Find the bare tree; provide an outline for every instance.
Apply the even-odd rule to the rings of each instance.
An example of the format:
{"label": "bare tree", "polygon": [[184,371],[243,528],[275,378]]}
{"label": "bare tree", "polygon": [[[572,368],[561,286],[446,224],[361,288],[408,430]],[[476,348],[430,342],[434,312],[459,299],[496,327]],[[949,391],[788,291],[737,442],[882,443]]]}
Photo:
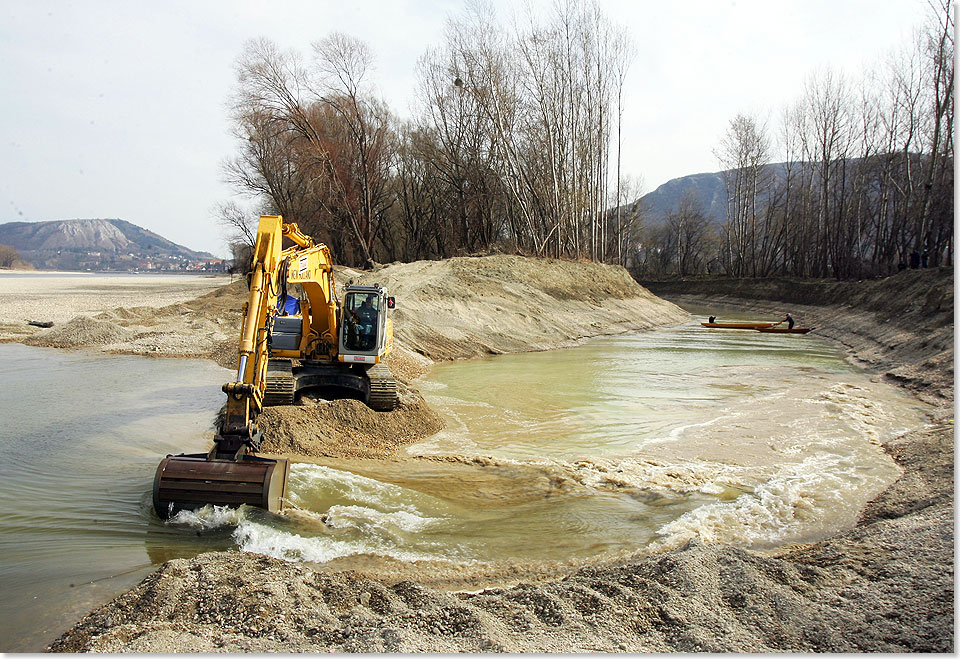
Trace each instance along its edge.
{"label": "bare tree", "polygon": [[315,44],[312,66],[305,65],[295,52],[283,52],[265,38],[249,42],[237,62],[237,83],[232,99],[234,124],[242,145],[240,155],[224,165],[227,180],[247,195],[268,199],[272,208],[299,223],[317,238],[330,243],[343,261],[370,264],[384,211],[391,205],[389,168],[394,144],[388,111],[363,85],[373,61],[365,44],[347,36],[335,33]]}
{"label": "bare tree", "polygon": [[32,269],[32,266],[23,260],[13,247],[4,244],[0,244],[0,268]]}
{"label": "bare tree", "polygon": [[608,216],[608,222],[611,226],[610,234],[615,243],[606,251],[617,254],[617,264],[627,267],[633,256],[631,244],[635,242],[638,235],[642,234],[644,217],[646,210],[639,201],[643,194],[643,185],[641,177],[625,177],[617,184],[617,203],[615,208]]}
{"label": "bare tree", "polygon": [[316,74],[311,80],[311,91],[324,107],[332,110],[337,121],[328,123],[342,128],[349,154],[344,167],[337,167],[333,162],[329,168],[330,189],[346,197],[351,183],[356,183],[355,200],[343,199],[341,217],[351,224],[366,264],[372,263],[373,243],[385,210],[392,203],[388,194],[391,151],[390,116],[385,104],[373,99],[371,93],[365,89],[366,79],[373,65],[373,55],[366,43],[342,33],[336,32],[313,44]]}
{"label": "bare tree", "polygon": [[835,270],[840,267],[839,258],[843,244],[839,230],[845,211],[848,160],[854,139],[852,124],[849,86],[844,76],[829,69],[822,69],[813,73],[806,81],[803,101],[807,106],[806,123],[802,134],[805,160],[812,163],[814,178],[810,184],[816,186],[815,208],[817,241],[811,252],[815,274],[819,276],[840,275]]}
{"label": "bare tree", "polygon": [[[923,62],[927,80],[925,97],[928,113],[925,150],[930,157],[924,178],[922,210],[915,241],[915,250],[932,250],[936,261],[941,250],[939,242],[930,231],[935,197],[935,186],[942,189],[946,182],[948,168],[952,168],[953,142],[954,65],[955,61],[954,33],[955,29],[952,6],[952,0],[939,0],[937,5],[930,4],[934,12],[930,18],[922,48]],[[945,213],[940,213],[940,226],[949,221]]]}
{"label": "bare tree", "polygon": [[709,245],[710,222],[704,212],[702,205],[696,197],[688,193],[680,201],[676,210],[667,215],[665,223],[672,235],[672,248],[675,253],[674,267],[676,275],[680,277],[703,272],[706,267],[706,256]]}
{"label": "bare tree", "polygon": [[727,191],[727,237],[732,262],[728,264],[729,271],[738,276],[757,276],[758,246],[762,239],[763,228],[758,226],[759,219],[758,206],[760,196],[766,192],[767,180],[764,170],[769,161],[769,140],[766,134],[766,127],[754,118],[739,113],[730,123],[727,131],[716,153],[724,173],[724,181]]}
{"label": "bare tree", "polygon": [[256,216],[239,207],[234,201],[222,203],[217,206],[216,214],[220,223],[228,233],[227,237],[229,243],[243,243],[254,247],[256,236],[256,224],[259,214]]}
{"label": "bare tree", "polygon": [[418,69],[420,108],[416,125],[409,128],[417,133],[415,152],[434,178],[432,208],[434,213],[444,217],[450,246],[443,254],[448,256],[459,248],[471,252],[501,241],[505,238],[504,229],[512,221],[505,198],[510,195],[502,186],[503,179],[496,145],[496,133],[487,116],[477,105],[473,95],[463,90],[463,81],[453,73],[462,68],[458,63],[455,51],[448,50],[430,50],[420,61]]}

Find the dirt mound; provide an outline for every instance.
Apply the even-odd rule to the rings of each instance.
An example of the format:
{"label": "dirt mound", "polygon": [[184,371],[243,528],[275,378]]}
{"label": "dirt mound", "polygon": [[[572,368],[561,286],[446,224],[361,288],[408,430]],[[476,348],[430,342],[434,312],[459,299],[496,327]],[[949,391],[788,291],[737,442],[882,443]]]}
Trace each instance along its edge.
{"label": "dirt mound", "polygon": [[314,457],[388,457],[404,446],[434,434],[444,427],[442,420],[426,403],[419,394],[401,385],[401,399],[398,408],[388,412],[376,412],[357,400],[336,400],[266,408],[256,420],[266,439],[262,449],[264,453]]}
{"label": "dirt mound", "polygon": [[[23,336],[10,332],[9,337],[30,345],[61,348],[95,350],[112,353],[154,356],[209,358],[230,369],[236,368],[239,327],[246,286],[242,280],[216,289],[198,298],[157,307],[133,305],[108,309],[99,313],[79,315],[64,323]],[[100,296],[109,300],[113,297],[109,291]],[[148,300],[152,296],[145,292],[140,300]],[[161,294],[160,300],[172,296]],[[78,306],[69,300],[67,306]]]}
{"label": "dirt mound", "polygon": [[399,404],[393,411],[378,413],[357,400],[315,400],[307,396],[300,396],[297,405],[266,408],[256,422],[267,438],[262,449],[265,453],[316,458],[382,458],[391,456],[402,447],[439,432],[443,427],[443,420],[426,402],[410,383],[425,372],[428,363],[414,353],[395,348],[386,361],[398,383]]}
{"label": "dirt mound", "polygon": [[[347,572],[328,574],[263,556],[228,552],[170,561],[132,590],[87,617],[50,647],[50,651],[138,652],[487,652],[860,652],[951,651],[952,617],[947,601],[932,612],[925,609],[926,585],[941,593],[949,568],[927,564],[912,573],[906,585],[897,581],[909,575],[895,571],[880,579],[884,588],[872,588],[857,574],[855,561],[833,565],[825,548],[837,551],[848,547],[824,545],[820,556],[805,556],[803,561],[766,557],[738,549],[691,543],[675,551],[620,566],[584,569],[560,581],[538,585],[526,583],[474,593],[451,593],[428,589],[409,581],[390,584]],[[936,546],[945,539],[932,534]],[[916,629],[925,634],[918,643]]]}
{"label": "dirt mound", "polygon": [[571,344],[585,338],[681,322],[689,316],[673,304],[661,300],[634,282],[625,269],[601,264],[497,255],[389,265],[357,277],[357,283],[386,285],[398,304],[393,316],[398,342],[406,348],[435,360],[467,358],[499,353],[548,349]]}
{"label": "dirt mound", "polygon": [[242,314],[243,306],[247,300],[248,290],[246,280],[242,278],[231,283],[215,289],[195,299],[183,303],[184,307],[194,311],[201,311],[212,316],[223,316],[231,314]]}
{"label": "dirt mound", "polygon": [[37,346],[62,348],[99,347],[123,342],[131,338],[130,332],[116,323],[106,320],[96,319],[85,316],[78,316],[63,325],[24,339],[24,343]]}

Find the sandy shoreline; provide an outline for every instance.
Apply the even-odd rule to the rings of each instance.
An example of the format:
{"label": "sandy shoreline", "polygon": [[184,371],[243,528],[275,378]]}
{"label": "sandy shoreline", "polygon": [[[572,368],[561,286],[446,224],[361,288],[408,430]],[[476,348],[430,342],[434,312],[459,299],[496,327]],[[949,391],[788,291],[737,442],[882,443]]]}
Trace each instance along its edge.
{"label": "sandy shoreline", "polygon": [[203,294],[229,283],[231,277],[223,275],[177,275],[78,273],[27,271],[0,271],[0,340],[27,340],[42,332],[41,328],[29,325],[28,321],[53,322],[56,328],[78,317],[91,318],[114,309],[159,308],[190,301]]}
{"label": "sandy shoreline", "polygon": [[[950,355],[941,349],[946,336],[916,335],[931,313],[891,311],[897,322],[877,322],[877,313],[827,304],[799,310],[829,318],[837,341],[858,360],[939,407],[930,428],[889,441],[885,448],[904,469],[904,476],[866,508],[856,528],[815,544],[784,548],[770,555],[695,542],[668,553],[532,579],[516,574],[517,586],[454,593],[399,578],[381,579],[355,572],[318,572],[308,566],[237,552],[213,553],[167,563],[139,585],[90,614],[51,646],[54,651],[206,652],[373,651],[647,652],[728,651],[939,651],[953,651],[953,476],[952,275],[951,271],[949,311]],[[430,361],[564,345],[595,335],[678,322],[686,316],[615,273],[591,272],[587,287],[578,265],[495,257],[390,266],[374,273],[352,274],[387,283],[398,298],[398,367],[411,380]],[[188,354],[218,359],[232,365],[233,328],[238,317],[237,291],[202,301],[179,300],[160,313],[119,313],[113,306],[90,312],[95,326],[79,321],[21,336],[12,335],[0,295],[0,340],[142,354]],[[782,309],[782,303],[730,298],[730,308]],[[910,297],[907,285],[929,286],[891,279],[885,297]],[[519,331],[495,331],[504,316],[520,315]],[[686,302],[718,301],[716,295],[672,294],[668,296]],[[912,323],[914,350],[902,347]],[[529,308],[546,308],[552,311],[534,317]],[[197,333],[215,333],[199,342]]]}

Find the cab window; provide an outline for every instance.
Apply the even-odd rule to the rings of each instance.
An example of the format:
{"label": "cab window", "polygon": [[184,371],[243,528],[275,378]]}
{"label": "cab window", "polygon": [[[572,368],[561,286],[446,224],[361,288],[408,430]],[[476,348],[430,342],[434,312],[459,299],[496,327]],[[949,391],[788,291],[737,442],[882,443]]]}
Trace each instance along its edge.
{"label": "cab window", "polygon": [[373,293],[352,292],[345,295],[343,317],[343,338],[344,348],[349,351],[368,352],[376,349],[379,326],[379,300],[377,295]]}

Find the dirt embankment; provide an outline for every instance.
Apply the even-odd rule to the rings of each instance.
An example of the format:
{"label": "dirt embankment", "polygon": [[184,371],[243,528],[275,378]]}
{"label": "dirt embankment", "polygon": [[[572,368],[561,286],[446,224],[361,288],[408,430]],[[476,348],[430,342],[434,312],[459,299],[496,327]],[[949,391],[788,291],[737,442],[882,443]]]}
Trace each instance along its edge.
{"label": "dirt embankment", "polygon": [[721,321],[725,310],[749,311],[781,318],[790,312],[800,326],[816,328],[816,334],[837,342],[861,365],[877,371],[936,405],[953,404],[954,323],[953,268],[906,270],[886,279],[856,282],[810,281],[779,278],[761,279],[720,279],[716,280],[646,283],[647,287],[658,295],[683,305],[709,308]]}
{"label": "dirt embankment", "polygon": [[680,322],[688,315],[636,284],[624,269],[585,262],[579,263],[508,256],[478,258],[467,257],[393,265],[357,277],[357,283],[378,283],[386,285],[398,304],[393,316],[399,342],[404,347],[436,361],[480,356],[499,353],[548,349],[571,344],[584,338]]}
{"label": "dirt embankment", "polygon": [[[53,651],[208,652],[374,651],[645,652],[806,652],[953,651],[953,431],[951,418],[893,440],[885,447],[904,469],[903,476],[865,509],[856,528],[815,544],[784,548],[773,555],[693,542],[666,554],[631,559],[621,564],[580,568],[563,579],[538,583],[526,578],[516,586],[472,592],[446,592],[409,581],[373,579],[349,572],[320,573],[307,566],[239,552],[214,553],[169,562],[131,590],[90,614],[51,646]],[[510,262],[507,257],[477,263],[461,260],[435,265],[390,266],[363,278],[389,284],[398,299],[398,337],[407,352],[404,367],[416,368],[418,356],[446,358],[515,349],[519,336],[509,328],[513,315],[530,308],[530,316],[518,323],[533,348],[555,345],[594,333],[671,320],[672,306],[651,301],[663,316],[617,317],[612,311],[647,293],[561,302],[561,289],[523,290],[523,281],[496,282],[495,270]],[[925,326],[901,320],[887,333],[860,332],[859,314],[869,314],[862,327],[877,325],[876,311],[810,306],[810,319],[806,307],[756,301],[757,310],[791,311],[801,322],[822,317],[836,327],[836,338],[852,347],[861,361],[873,363],[873,352],[886,359],[891,373],[933,361],[918,372],[917,390],[940,401],[944,412],[952,399],[952,356],[927,339]],[[903,296],[907,280],[890,279],[878,285],[877,298]],[[937,312],[952,316],[952,283]],[[560,331],[552,324],[565,315],[577,315],[574,325]],[[564,314],[573,302],[585,305],[582,314]],[[499,332],[493,340],[482,325],[487,322]],[[475,281],[473,286],[452,285],[449,279]],[[553,273],[540,284],[546,287],[559,277]],[[528,305],[531,293],[544,310]],[[717,303],[716,293],[704,293],[711,303]]]}

